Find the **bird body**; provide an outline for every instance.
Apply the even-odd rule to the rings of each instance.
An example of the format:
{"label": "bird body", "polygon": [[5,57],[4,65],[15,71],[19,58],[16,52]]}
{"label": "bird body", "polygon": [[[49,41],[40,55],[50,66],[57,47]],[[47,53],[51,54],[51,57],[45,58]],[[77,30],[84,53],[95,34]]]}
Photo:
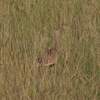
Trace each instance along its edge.
{"label": "bird body", "polygon": [[55,48],[49,48],[51,49],[47,49],[42,55],[38,57],[38,64],[44,66],[49,66],[57,63],[57,50],[56,52]]}

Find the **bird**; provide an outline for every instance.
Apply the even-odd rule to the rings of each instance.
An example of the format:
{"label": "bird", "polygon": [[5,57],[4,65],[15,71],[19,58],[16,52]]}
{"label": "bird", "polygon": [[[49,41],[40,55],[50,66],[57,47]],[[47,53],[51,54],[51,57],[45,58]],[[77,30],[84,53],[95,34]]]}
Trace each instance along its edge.
{"label": "bird", "polygon": [[43,53],[42,54],[38,56],[37,61],[38,65],[43,66],[51,66],[57,64],[58,59],[59,45],[60,32],[61,31],[57,30],[55,32],[54,30],[53,37],[53,46],[45,49]]}

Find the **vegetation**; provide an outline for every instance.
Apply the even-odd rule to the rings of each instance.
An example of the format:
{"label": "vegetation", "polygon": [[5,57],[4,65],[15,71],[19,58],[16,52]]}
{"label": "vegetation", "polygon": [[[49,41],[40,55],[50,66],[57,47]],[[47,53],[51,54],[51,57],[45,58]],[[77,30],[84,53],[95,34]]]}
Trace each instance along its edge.
{"label": "vegetation", "polygon": [[[0,100],[100,100],[100,4],[99,0],[0,0]],[[38,55],[44,52],[44,49],[52,46],[52,39],[53,41],[52,35],[55,30],[63,27],[63,31],[59,34],[61,35],[59,43],[61,51],[58,55],[58,60],[57,64],[51,67],[43,67],[39,68],[36,61]]]}

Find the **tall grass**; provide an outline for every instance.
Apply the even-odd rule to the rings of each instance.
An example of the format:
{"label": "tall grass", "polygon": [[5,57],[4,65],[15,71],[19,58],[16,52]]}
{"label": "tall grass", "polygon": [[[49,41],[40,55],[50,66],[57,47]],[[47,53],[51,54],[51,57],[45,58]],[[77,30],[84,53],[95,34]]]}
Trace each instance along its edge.
{"label": "tall grass", "polygon": [[[0,0],[0,100],[100,100],[100,85],[99,87],[100,81],[100,26],[100,5],[98,0],[39,0]],[[52,39],[53,41],[52,35],[55,30],[62,28],[63,26],[63,31],[62,31],[59,44],[60,44],[61,50],[58,56],[58,60],[57,64],[52,67],[41,67],[39,72],[36,60],[37,56],[44,51],[44,49],[52,46]]]}

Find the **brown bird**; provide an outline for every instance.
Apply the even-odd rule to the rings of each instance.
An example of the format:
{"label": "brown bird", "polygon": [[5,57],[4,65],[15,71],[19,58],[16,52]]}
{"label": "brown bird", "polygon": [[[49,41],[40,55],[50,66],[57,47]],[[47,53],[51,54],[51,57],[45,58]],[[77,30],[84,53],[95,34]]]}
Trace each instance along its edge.
{"label": "brown bird", "polygon": [[37,61],[39,65],[44,66],[48,66],[55,65],[57,63],[59,48],[59,39],[60,31],[58,30],[56,30],[53,35],[53,47],[49,48],[46,49],[42,55],[37,58]]}

